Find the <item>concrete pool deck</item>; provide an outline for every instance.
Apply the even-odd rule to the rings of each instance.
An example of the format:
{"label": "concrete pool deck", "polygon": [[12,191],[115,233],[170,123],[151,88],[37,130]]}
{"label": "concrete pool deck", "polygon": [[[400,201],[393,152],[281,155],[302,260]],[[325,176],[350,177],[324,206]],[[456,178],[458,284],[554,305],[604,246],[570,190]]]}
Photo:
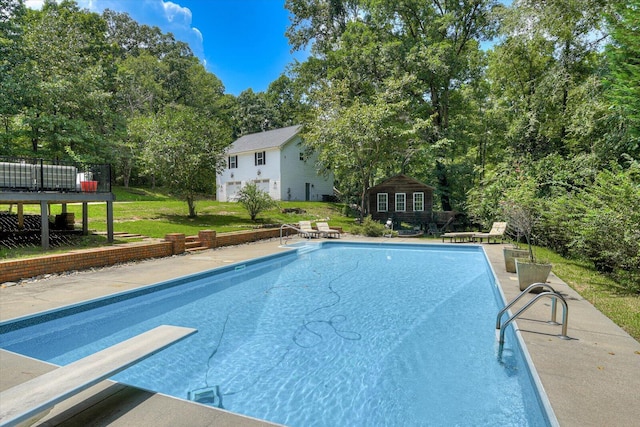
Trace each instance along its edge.
{"label": "concrete pool deck", "polygon": [[[565,426],[632,426],[640,424],[640,344],[597,310],[552,273],[548,283],[566,297],[569,308],[568,333],[572,340],[562,340],[557,337],[562,327],[545,323],[550,317],[550,300],[541,300],[516,321],[560,425]],[[6,320],[155,283],[244,260],[288,250],[280,247],[278,238],[245,245],[208,250],[196,253],[50,277],[0,289],[0,320]],[[156,426],[267,426],[273,424],[236,415],[213,408],[111,382],[105,381],[52,408],[33,425]],[[52,365],[0,350],[0,390],[4,390],[53,369]],[[505,272],[501,244],[482,244],[508,301],[519,293],[516,275]],[[369,239],[346,236],[341,240],[364,241],[388,241],[394,243],[441,243],[437,240],[405,238]],[[558,307],[558,319],[562,315]]]}

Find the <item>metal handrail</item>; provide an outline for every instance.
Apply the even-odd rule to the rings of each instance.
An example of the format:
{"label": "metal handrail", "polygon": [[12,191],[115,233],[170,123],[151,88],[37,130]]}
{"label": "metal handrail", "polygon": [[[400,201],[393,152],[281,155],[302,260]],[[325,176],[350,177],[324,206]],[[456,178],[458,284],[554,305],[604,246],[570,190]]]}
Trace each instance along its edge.
{"label": "metal handrail", "polygon": [[[538,282],[530,285],[523,291],[512,301],[499,312],[496,319],[496,329],[500,329],[500,323],[502,315],[524,296],[528,294],[532,290],[536,288],[546,288],[550,291],[559,295],[555,290],[555,289],[545,283]],[[549,323],[558,324],[556,320],[556,299],[552,297],[552,308],[551,319]]]}
{"label": "metal handrail", "polygon": [[517,312],[513,315],[503,324],[499,327],[500,331],[500,337],[499,342],[502,346],[504,342],[504,334],[507,326],[537,301],[544,297],[549,297],[553,299],[558,299],[561,301],[563,308],[563,312],[562,331],[559,337],[562,339],[570,339],[567,335],[568,307],[564,297],[556,292],[547,291],[538,294]]}
{"label": "metal handrail", "polygon": [[283,229],[286,228],[292,229],[296,231],[300,234],[306,234],[305,237],[309,239],[311,238],[311,235],[310,235],[302,230],[292,225],[288,224],[282,224],[280,227],[280,245],[282,245]]}

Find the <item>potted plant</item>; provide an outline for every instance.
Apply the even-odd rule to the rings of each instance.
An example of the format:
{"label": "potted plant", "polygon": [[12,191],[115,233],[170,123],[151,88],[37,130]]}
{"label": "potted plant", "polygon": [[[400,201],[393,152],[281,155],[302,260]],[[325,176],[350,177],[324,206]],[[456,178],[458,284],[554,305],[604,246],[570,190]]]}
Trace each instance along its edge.
{"label": "potted plant", "polygon": [[505,270],[510,273],[516,273],[515,259],[520,258],[525,258],[529,256],[529,251],[520,247],[520,234],[509,222],[508,227],[515,230],[516,237],[513,241],[512,247],[503,247],[503,253],[505,265]]}
{"label": "potted plant", "polygon": [[526,255],[515,259],[515,270],[518,276],[519,286],[520,290],[524,290],[530,285],[534,283],[545,283],[551,270],[552,265],[548,263],[540,262],[534,256],[532,243],[535,227],[538,220],[538,211],[535,196],[535,184],[533,180],[524,178],[519,185],[507,193],[507,197],[502,203],[503,209],[509,223],[518,236],[524,237],[527,245],[527,250],[519,254]]}

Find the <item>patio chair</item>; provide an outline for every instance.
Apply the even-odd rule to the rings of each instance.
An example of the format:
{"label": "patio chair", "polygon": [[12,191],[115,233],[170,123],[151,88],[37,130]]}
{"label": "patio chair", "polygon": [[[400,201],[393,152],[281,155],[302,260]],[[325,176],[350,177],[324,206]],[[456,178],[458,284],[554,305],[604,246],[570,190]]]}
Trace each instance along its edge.
{"label": "patio chair", "polygon": [[483,239],[483,238],[487,238],[487,243],[491,243],[491,238],[493,238],[495,243],[499,237],[502,243],[504,239],[504,235],[506,231],[507,227],[507,222],[494,222],[491,229],[488,233],[477,233],[473,235],[473,239],[480,239],[481,244]]}
{"label": "patio chair", "polygon": [[299,230],[300,230],[298,234],[306,238],[315,238],[319,237],[320,233],[319,234],[318,230],[313,229],[311,225],[311,221],[299,221]]}
{"label": "patio chair", "polygon": [[324,222],[317,222],[316,224],[318,231],[322,237],[332,237],[340,238],[341,234],[338,230],[332,229],[329,227],[328,223]]}

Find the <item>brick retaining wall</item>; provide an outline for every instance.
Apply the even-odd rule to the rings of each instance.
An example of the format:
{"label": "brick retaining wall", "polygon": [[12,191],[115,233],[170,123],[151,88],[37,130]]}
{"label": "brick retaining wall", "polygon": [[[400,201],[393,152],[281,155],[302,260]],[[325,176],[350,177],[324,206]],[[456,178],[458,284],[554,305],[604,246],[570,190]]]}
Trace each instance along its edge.
{"label": "brick retaining wall", "polygon": [[[165,241],[149,243],[137,243],[74,251],[67,253],[15,260],[0,261],[0,283],[18,280],[46,274],[60,273],[66,271],[81,270],[96,267],[102,267],[120,263],[145,259],[164,257],[184,253],[185,249],[185,235],[178,233],[171,233],[166,236]],[[214,231],[208,230],[199,233],[205,247],[213,248],[247,243],[270,238],[280,238],[280,228],[271,228],[218,234]],[[285,234],[292,230],[284,230]]]}

